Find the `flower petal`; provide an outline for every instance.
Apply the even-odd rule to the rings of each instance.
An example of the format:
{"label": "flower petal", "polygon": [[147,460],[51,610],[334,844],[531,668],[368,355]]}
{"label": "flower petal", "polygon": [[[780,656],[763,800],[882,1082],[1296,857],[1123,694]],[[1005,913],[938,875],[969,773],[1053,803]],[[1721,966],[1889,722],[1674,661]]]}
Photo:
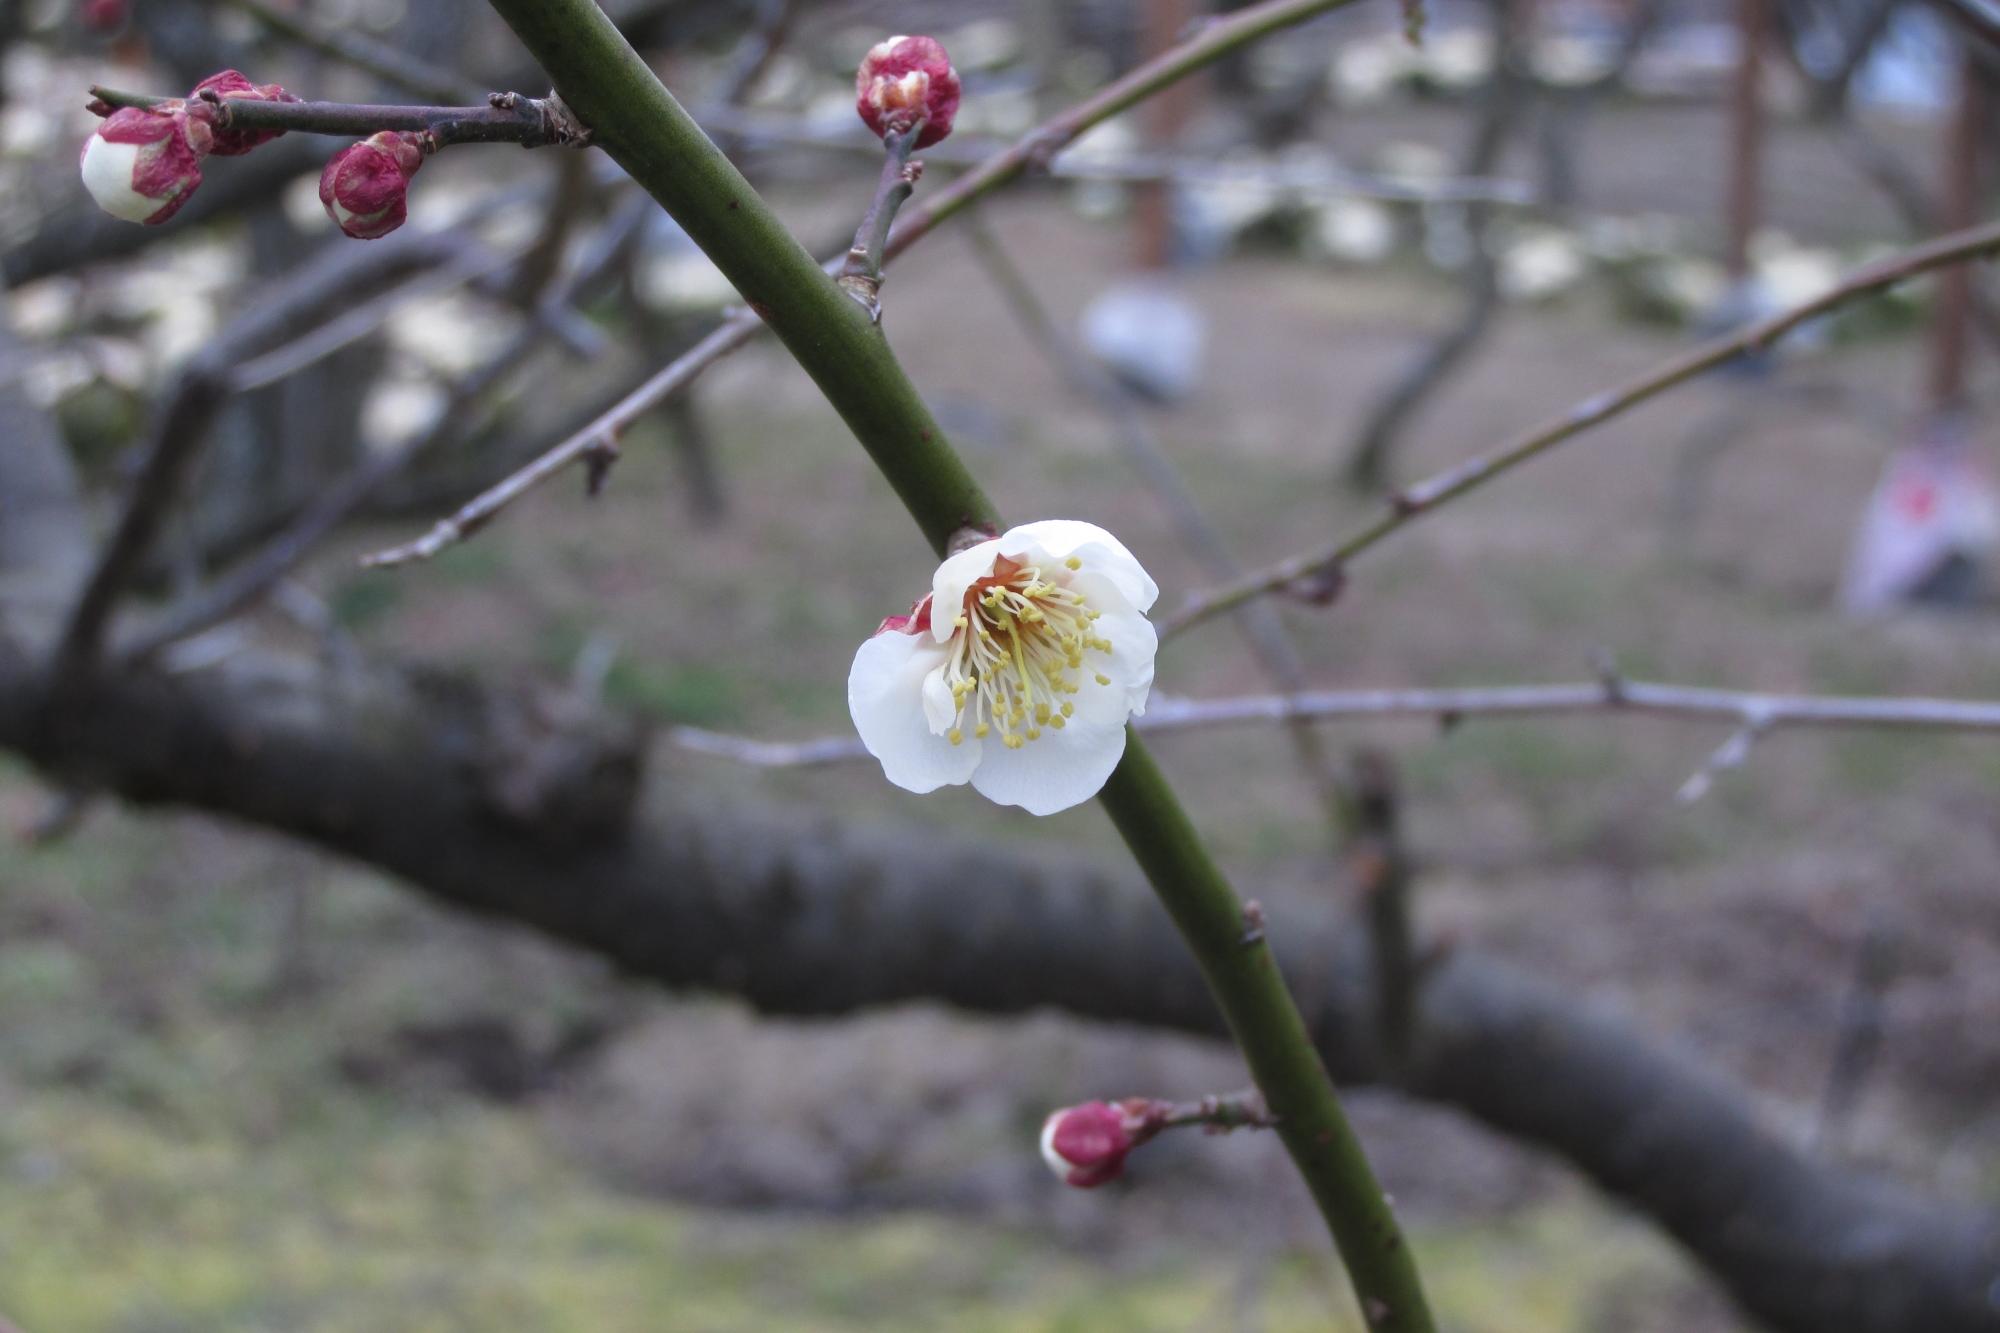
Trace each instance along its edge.
{"label": "flower petal", "polygon": [[1112,581],[1136,610],[1146,611],[1158,597],[1158,587],[1137,559],[1115,536],[1098,526],[1081,520],[1041,520],[1009,530],[1000,540],[1002,554],[1015,555],[1024,543],[1032,543],[1058,563],[1073,555],[1082,561],[1082,572],[1100,573]]}
{"label": "flower petal", "polygon": [[925,680],[943,663],[943,652],[922,636],[890,632],[870,637],[857,651],[847,684],[850,712],[865,749],[880,761],[887,780],[917,794],[965,782],[981,760],[981,742],[969,736],[957,747],[931,729],[924,705]]}
{"label": "flower petal", "polygon": [[1001,548],[998,540],[988,540],[974,545],[947,558],[935,573],[932,586],[933,608],[930,625],[932,639],[941,643],[949,639],[954,629],[954,620],[962,610],[965,593],[976,580],[990,573]]}
{"label": "flower petal", "polygon": [[[996,803],[1016,805],[1035,815],[1047,815],[1078,805],[1096,795],[1115,768],[1124,751],[1127,733],[1123,725],[1098,716],[1079,699],[1077,714],[1063,730],[1044,729],[1041,737],[1017,749],[988,744],[970,778],[975,789]],[[1085,724],[1087,715],[1098,725]]]}

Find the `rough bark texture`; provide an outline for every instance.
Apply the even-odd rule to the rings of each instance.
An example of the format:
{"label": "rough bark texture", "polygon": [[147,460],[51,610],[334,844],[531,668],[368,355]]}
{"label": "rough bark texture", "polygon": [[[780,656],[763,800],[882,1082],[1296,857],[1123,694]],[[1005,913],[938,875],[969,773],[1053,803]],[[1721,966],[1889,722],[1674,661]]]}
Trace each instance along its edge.
{"label": "rough bark texture", "polygon": [[[0,648],[0,742],[66,780],[91,781],[135,801],[205,809],[306,839],[388,869],[433,898],[591,950],[661,985],[735,992],[770,1013],[833,1014],[925,996],[996,1014],[1053,1004],[1088,1017],[1219,1034],[1219,1019],[1164,916],[1130,874],[929,837],[922,860],[907,857],[910,834],[761,809],[706,809],[672,791],[638,802],[642,736],[559,695],[492,692],[457,681],[382,670],[333,679],[312,664],[246,653],[225,670],[174,678],[120,672],[59,713],[26,661]],[[1992,1299],[2000,1258],[1995,1218],[1935,1205],[1810,1160],[1759,1126],[1742,1096],[1674,1054],[1651,1045],[1557,987],[1459,950],[1427,972],[1409,1088],[1564,1157],[1673,1234],[1752,1312],[1779,1329],[1887,1333],[2000,1329]],[[1335,1077],[1359,1083],[1381,1077],[1366,946],[1324,909],[1273,909],[1270,928]]]}

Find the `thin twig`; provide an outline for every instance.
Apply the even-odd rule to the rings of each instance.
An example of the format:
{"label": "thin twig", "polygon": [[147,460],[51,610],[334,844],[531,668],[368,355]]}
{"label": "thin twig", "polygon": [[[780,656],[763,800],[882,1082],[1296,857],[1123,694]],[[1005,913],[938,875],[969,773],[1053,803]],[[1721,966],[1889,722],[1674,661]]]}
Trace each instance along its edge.
{"label": "thin twig", "polygon": [[1353,534],[1325,547],[1283,559],[1238,582],[1195,594],[1160,625],[1163,639],[1249,600],[1306,580],[1342,571],[1352,558],[1424,515],[1480,487],[1571,438],[1743,354],[1766,348],[1798,325],[1931,270],[2000,252],[2000,222],[1949,234],[1864,267],[1821,296],[1692,349],[1622,387],[1586,399],[1492,451],[1473,457],[1391,496],[1385,512]]}
{"label": "thin twig", "polygon": [[[2000,702],[1908,697],[1787,695],[1687,686],[1614,677],[1583,683],[1429,689],[1307,691],[1292,695],[1253,695],[1203,699],[1157,698],[1133,725],[1146,734],[1281,722],[1420,718],[1455,722],[1474,717],[1522,717],[1625,712],[1691,720],[1722,720],[1767,731],[1783,728],[1864,728],[1975,732],[2000,731]],[[790,743],[759,740],[679,726],[669,736],[681,748],[763,767],[799,767],[851,761],[868,757],[858,740],[844,735]]]}
{"label": "thin twig", "polygon": [[[1266,0],[1227,17],[1211,20],[1191,40],[1151,61],[1048,120],[920,204],[905,209],[885,248],[884,263],[890,263],[941,223],[1048,161],[1083,133],[1168,86],[1268,34],[1307,21],[1350,0]],[[527,491],[591,456],[595,435],[588,429],[561,442],[436,525],[425,537],[387,551],[370,563],[393,565],[430,556],[470,534]],[[749,343],[765,326],[754,310],[732,316],[599,419],[622,429],[692,383],[713,364]],[[826,264],[828,273],[838,273],[844,255]]]}
{"label": "thin twig", "polygon": [[[510,92],[491,94],[483,106],[412,106],[303,101],[292,102],[202,95],[216,107],[216,128],[230,130],[295,132],[347,137],[364,136],[387,130],[424,135],[430,149],[465,143],[511,143],[530,148],[554,145],[580,147],[589,144],[589,134],[557,97],[535,98]],[[149,107],[180,100],[93,85],[92,109],[108,114],[108,108]]]}
{"label": "thin twig", "polygon": [[260,0],[220,0],[226,4],[252,16],[269,29],[296,44],[326,55],[419,97],[440,102],[477,100],[485,91],[477,83],[454,72],[418,58],[403,49],[350,30],[322,24],[308,14],[282,11]]}
{"label": "thin twig", "polygon": [[617,441],[630,424],[694,378],[706,364],[738,338],[749,337],[733,323],[724,323],[684,354],[579,431],[456,510],[418,539],[364,556],[360,562],[366,567],[390,567],[431,558],[477,532],[507,507],[572,464],[616,452]]}
{"label": "thin twig", "polygon": [[888,237],[898,211],[911,196],[922,171],[922,162],[910,159],[915,142],[925,126],[921,119],[901,132],[885,135],[882,140],[884,155],[880,176],[873,196],[836,279],[879,321],[881,314],[879,295]]}

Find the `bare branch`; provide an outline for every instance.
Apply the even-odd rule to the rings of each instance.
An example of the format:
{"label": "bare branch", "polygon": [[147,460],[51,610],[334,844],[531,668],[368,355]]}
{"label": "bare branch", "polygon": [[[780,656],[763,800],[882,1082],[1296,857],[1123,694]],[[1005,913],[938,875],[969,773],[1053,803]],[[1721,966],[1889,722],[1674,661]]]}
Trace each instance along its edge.
{"label": "bare branch", "polygon": [[2000,222],[1949,234],[1862,268],[1819,297],[1694,348],[1624,386],[1591,397],[1495,449],[1466,460],[1391,497],[1386,511],[1359,531],[1323,548],[1286,558],[1234,584],[1194,594],[1160,626],[1163,639],[1249,600],[1343,568],[1352,558],[1418,518],[1486,484],[1557,445],[1748,352],[1765,349],[1798,325],[1926,272],[2000,252]]}
{"label": "bare branch", "polygon": [[[582,147],[589,144],[590,133],[555,95],[537,99],[511,92],[492,93],[484,106],[407,106],[230,98],[204,93],[201,98],[217,107],[215,127],[224,130],[275,131],[344,136],[365,136],[386,130],[424,135],[429,150],[462,143],[513,143],[525,147],[561,146]],[[92,86],[93,108],[148,107],[177,99]]]}
{"label": "bare branch", "polygon": [[[1132,725],[1148,734],[1260,723],[1415,718],[1454,722],[1473,717],[1518,717],[1629,712],[1687,720],[1728,721],[1758,733],[1785,728],[1862,728],[1973,732],[2000,731],[2000,703],[1915,697],[1791,695],[1726,690],[1610,677],[1586,683],[1429,689],[1320,691],[1193,700],[1157,696]],[[669,736],[678,747],[761,767],[803,767],[850,761],[867,757],[858,739],[842,736],[787,743],[756,740],[684,726],[674,728]],[[1741,760],[1731,742],[1711,762],[1730,768]]]}

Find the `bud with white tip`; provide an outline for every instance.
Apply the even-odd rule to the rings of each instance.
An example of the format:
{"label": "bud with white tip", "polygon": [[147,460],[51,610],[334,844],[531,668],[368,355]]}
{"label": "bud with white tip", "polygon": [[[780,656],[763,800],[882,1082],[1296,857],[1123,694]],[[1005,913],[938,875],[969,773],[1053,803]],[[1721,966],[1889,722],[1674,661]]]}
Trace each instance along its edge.
{"label": "bud with white tip", "polygon": [[423,155],[417,134],[385,130],[340,151],[328,162],[320,180],[319,196],[327,212],[345,234],[358,239],[377,239],[400,227],[406,219],[408,181],[422,165]]}
{"label": "bud with white tip", "polygon": [[113,216],[148,225],[162,225],[188,201],[202,180],[201,160],[212,148],[212,130],[203,118],[190,115],[184,103],[173,101],[149,108],[128,107],[115,111],[100,124],[83,147],[80,164],[83,184],[98,205]]}
{"label": "bud with white tip", "polygon": [[1102,1102],[1091,1102],[1054,1111],[1045,1121],[1040,1140],[1041,1154],[1049,1167],[1064,1183],[1077,1188],[1094,1188],[1120,1176],[1126,1157],[1137,1144],[1132,1119],[1121,1108]]}
{"label": "bud with white tip", "polygon": [[859,66],[856,82],[857,112],[870,129],[879,136],[906,133],[921,121],[922,127],[912,146],[920,150],[940,141],[950,133],[960,99],[960,80],[942,45],[929,36],[893,36],[870,49]]}

